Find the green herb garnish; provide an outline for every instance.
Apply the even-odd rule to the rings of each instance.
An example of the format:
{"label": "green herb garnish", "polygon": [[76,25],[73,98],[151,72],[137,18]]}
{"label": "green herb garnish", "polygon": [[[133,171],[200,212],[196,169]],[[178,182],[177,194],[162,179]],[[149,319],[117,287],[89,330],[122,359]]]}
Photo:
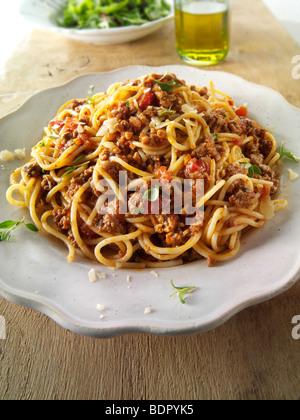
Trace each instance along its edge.
{"label": "green herb garnish", "polygon": [[191,294],[196,288],[195,286],[189,287],[190,286],[179,287],[175,286],[173,282],[173,280],[171,280],[171,284],[174,289],[176,289],[176,291],[169,297],[173,297],[177,293],[182,304],[184,304],[186,303],[184,299],[185,295],[187,294]]}
{"label": "green herb garnish", "polygon": [[38,145],[40,148],[45,147],[45,137],[43,137],[43,138],[39,144]]}
{"label": "green herb garnish", "polygon": [[47,135],[45,136],[44,136],[40,142],[41,143],[38,143],[36,147],[42,148],[46,146],[45,141],[45,140],[49,138],[52,139],[59,139],[59,136],[57,135]]}
{"label": "green herb garnish", "polygon": [[171,106],[170,108],[163,111],[158,115],[160,117],[164,117],[176,114],[176,111],[171,109]]}
{"label": "green herb garnish", "polygon": [[150,189],[146,191],[143,197],[144,200],[147,200],[151,202],[155,202],[159,197],[160,189],[158,185],[157,184],[154,188],[150,188]]}
{"label": "green herb garnish", "polygon": [[245,168],[248,169],[248,176],[251,178],[253,178],[255,174],[262,175],[262,172],[260,168],[256,165],[252,165],[251,163],[246,162],[242,162],[240,163],[245,164]]}
{"label": "green herb garnish", "polygon": [[95,103],[93,98],[94,94],[94,87],[93,85],[89,87],[88,91],[88,95],[87,97],[89,104],[94,105],[94,103]]}
{"label": "green herb garnish", "polygon": [[[64,178],[65,177],[75,170],[82,166],[86,165],[87,164],[91,162],[89,161],[76,165],[67,167],[66,168],[66,172],[64,172],[60,179]],[[78,161],[82,156],[78,158],[74,161],[74,163],[77,159]]]}
{"label": "green herb garnish", "polygon": [[182,85],[174,80],[171,80],[167,82],[162,82],[163,78],[164,80],[165,75],[160,79],[158,80],[154,79],[154,80],[160,87],[163,91],[172,92],[172,88],[175,87],[181,87]]}
{"label": "green herb garnish", "polygon": [[9,241],[11,237],[12,233],[12,231],[22,224],[24,224],[27,229],[33,232],[37,232],[39,231],[37,227],[31,223],[25,223],[25,216],[21,221],[16,221],[8,220],[1,223],[0,224],[0,231],[1,229],[0,236],[0,241]]}
{"label": "green herb garnish", "polygon": [[[84,154],[79,156],[74,160],[73,164],[74,163],[77,162],[81,159],[86,157],[86,155]],[[87,163],[89,162],[84,162]]]}
{"label": "green herb garnish", "polygon": [[279,150],[280,156],[279,160],[280,159],[284,157],[286,157],[291,160],[295,162],[296,163],[298,163],[298,161],[294,155],[290,152],[286,151],[283,145],[282,145]]}

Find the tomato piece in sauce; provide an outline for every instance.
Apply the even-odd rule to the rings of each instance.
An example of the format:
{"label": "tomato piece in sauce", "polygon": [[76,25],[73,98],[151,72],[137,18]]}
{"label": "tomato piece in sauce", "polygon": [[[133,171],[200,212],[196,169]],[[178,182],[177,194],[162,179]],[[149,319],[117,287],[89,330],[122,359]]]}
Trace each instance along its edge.
{"label": "tomato piece in sauce", "polygon": [[88,239],[93,239],[98,237],[98,236],[87,224],[83,222],[79,227],[80,232],[82,236]]}
{"label": "tomato piece in sauce", "polygon": [[201,159],[199,160],[193,159],[188,162],[188,163],[185,170],[185,173],[187,177],[195,175],[201,176],[204,174],[210,174],[210,166],[208,162]]}
{"label": "tomato piece in sauce", "polygon": [[154,105],[157,101],[156,95],[152,92],[150,90],[148,91],[142,95],[143,96],[139,99],[138,104],[141,110],[143,111],[149,107],[149,106]]}
{"label": "tomato piece in sauce", "polygon": [[161,182],[171,182],[173,178],[173,176],[171,172],[167,171],[167,167],[163,166],[161,166],[155,171],[155,175],[157,175],[160,179]]}
{"label": "tomato piece in sauce", "polygon": [[236,115],[240,117],[244,117],[247,118],[248,116],[248,111],[247,107],[241,106],[240,107],[240,108],[235,111]]}
{"label": "tomato piece in sauce", "polygon": [[76,129],[77,129],[79,123],[73,119],[69,117],[67,117],[65,121],[65,127],[64,129],[67,133],[68,131],[72,132]]}

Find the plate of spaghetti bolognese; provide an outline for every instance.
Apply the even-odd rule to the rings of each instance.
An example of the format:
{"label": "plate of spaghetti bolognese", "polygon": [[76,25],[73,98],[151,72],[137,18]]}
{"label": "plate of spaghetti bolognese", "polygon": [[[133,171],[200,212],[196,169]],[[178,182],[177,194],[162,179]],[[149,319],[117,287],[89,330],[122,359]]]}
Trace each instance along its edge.
{"label": "plate of spaghetti bolognese", "polygon": [[135,331],[159,334],[185,334],[205,331],[220,325],[241,310],[279,294],[291,287],[299,278],[300,254],[297,247],[300,230],[297,211],[300,198],[297,173],[300,150],[296,140],[300,132],[300,111],[291,105],[277,92],[228,73],[171,65],[167,67],[134,66],[109,72],[84,75],[62,86],[38,93],[17,110],[0,121],[4,162],[0,184],[1,203],[0,212],[1,265],[0,292],[6,298],[44,313],[69,330],[86,335],[107,337]]}

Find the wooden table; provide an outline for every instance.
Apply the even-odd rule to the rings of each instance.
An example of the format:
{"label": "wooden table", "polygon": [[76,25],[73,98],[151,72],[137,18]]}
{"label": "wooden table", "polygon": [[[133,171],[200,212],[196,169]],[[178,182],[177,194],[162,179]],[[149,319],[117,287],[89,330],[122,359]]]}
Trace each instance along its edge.
{"label": "wooden table", "polygon": [[[292,318],[300,312],[300,282],[291,289],[278,297],[243,311],[224,325],[210,332],[186,337],[165,337],[142,334],[132,334],[110,339],[95,339],[77,335],[67,331],[42,314],[10,303],[0,297],[0,315],[6,319],[7,340],[0,340],[0,399],[48,399],[148,400],[153,399],[190,400],[243,399],[300,399],[300,341],[292,338]],[[77,76],[87,73],[105,71],[129,65],[141,64],[150,65],[181,64],[174,47],[174,25],[170,22],[153,35],[137,41],[113,47],[87,45],[36,29],[8,62],[5,78],[0,81],[0,116],[4,115],[18,106],[34,92],[64,83]],[[234,0],[233,5],[233,22],[232,45],[228,58],[214,69],[230,72],[241,76],[248,80],[266,85],[279,91],[293,104],[300,107],[300,81],[292,78],[292,57],[300,54],[299,48],[260,0]]]}

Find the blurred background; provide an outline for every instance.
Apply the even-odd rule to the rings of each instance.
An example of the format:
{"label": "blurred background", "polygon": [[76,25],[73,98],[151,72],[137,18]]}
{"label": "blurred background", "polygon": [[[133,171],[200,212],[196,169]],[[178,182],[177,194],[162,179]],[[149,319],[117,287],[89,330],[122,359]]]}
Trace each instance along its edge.
{"label": "blurred background", "polygon": [[[5,62],[13,53],[16,48],[21,47],[21,43],[31,31],[34,28],[20,16],[18,11],[22,0],[14,0],[10,2],[4,1],[0,2],[0,16],[3,17],[0,26],[1,51],[0,58],[0,70],[2,71]],[[262,0],[270,9],[275,16],[282,24],[294,39],[300,47],[300,0]]]}

